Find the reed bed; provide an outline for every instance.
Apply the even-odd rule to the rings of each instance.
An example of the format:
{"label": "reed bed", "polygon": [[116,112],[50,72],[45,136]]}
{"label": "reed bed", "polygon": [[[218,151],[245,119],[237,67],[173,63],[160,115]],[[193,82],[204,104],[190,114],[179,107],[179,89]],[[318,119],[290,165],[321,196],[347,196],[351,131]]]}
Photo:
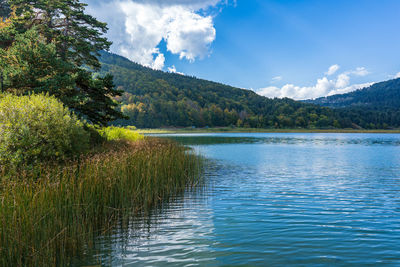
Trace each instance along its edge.
{"label": "reed bed", "polygon": [[201,173],[201,160],[196,156],[187,152],[185,148],[165,140],[148,138],[138,142],[119,141],[106,143],[102,149],[91,155],[63,165],[49,164],[37,167],[33,170],[12,174],[0,173],[0,266],[69,266],[73,258],[80,257],[90,248],[95,237],[108,232],[125,216],[130,216],[136,212],[143,212],[197,183]]}

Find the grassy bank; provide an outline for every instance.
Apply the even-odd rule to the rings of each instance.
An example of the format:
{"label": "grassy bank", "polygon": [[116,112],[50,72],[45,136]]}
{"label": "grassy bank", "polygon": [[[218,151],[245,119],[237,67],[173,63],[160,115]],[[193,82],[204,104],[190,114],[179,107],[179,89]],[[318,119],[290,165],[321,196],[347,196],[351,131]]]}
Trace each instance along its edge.
{"label": "grassy bank", "polygon": [[144,211],[196,183],[200,173],[200,165],[197,157],[188,153],[184,148],[168,141],[149,138],[138,142],[120,141],[108,142],[95,152],[78,160],[61,165],[45,165],[36,167],[33,171],[16,172],[12,175],[0,172],[0,266],[61,266],[68,265],[72,257],[77,257],[89,249],[94,237],[107,232],[122,218],[138,212]]}
{"label": "grassy bank", "polygon": [[171,128],[149,129],[137,129],[136,132],[143,134],[164,134],[187,133],[400,133],[400,129],[393,129],[389,130],[383,129],[368,130],[364,129],[301,129],[303,128],[296,129],[274,129],[252,128],[242,128],[220,127],[215,128]]}

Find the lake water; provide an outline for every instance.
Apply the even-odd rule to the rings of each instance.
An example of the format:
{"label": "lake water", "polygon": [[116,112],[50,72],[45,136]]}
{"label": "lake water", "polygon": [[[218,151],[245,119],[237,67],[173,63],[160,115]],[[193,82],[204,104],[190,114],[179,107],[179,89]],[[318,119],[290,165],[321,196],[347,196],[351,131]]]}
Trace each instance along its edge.
{"label": "lake water", "polygon": [[159,211],[133,222],[129,231],[116,232],[112,237],[100,238],[97,244],[99,251],[96,256],[104,265],[123,266],[281,266],[365,266],[369,265],[400,266],[400,135],[382,134],[258,134],[203,134],[173,135],[167,136],[194,148],[199,153],[208,159],[206,167],[205,188],[199,191],[186,193]]}

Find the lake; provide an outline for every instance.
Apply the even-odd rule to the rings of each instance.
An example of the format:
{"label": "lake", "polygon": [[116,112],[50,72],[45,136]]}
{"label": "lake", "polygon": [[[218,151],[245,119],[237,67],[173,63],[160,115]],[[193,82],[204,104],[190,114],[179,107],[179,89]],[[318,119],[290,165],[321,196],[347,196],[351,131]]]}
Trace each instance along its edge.
{"label": "lake", "polygon": [[100,238],[96,242],[97,254],[93,256],[106,265],[121,266],[219,266],[223,265],[246,266],[333,266],[358,266],[377,265],[400,266],[400,135],[386,134],[346,134],[264,133],[242,134],[191,134],[163,135],[188,145],[207,159],[204,188],[179,197],[161,209],[132,222],[128,231],[116,231],[113,236]]}

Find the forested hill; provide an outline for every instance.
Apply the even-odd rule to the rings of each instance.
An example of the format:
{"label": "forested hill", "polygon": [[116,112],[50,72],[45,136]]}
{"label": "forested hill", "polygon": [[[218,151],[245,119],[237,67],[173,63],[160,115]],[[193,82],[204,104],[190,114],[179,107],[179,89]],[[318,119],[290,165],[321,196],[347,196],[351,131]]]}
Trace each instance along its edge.
{"label": "forested hill", "polygon": [[271,99],[258,95],[252,91],[237,88],[217,83],[178,74],[159,71],[144,67],[118,55],[101,52],[102,73],[111,73],[114,77],[114,82],[118,88],[124,91],[123,96],[118,98],[121,103],[121,109],[130,119],[114,122],[123,125],[134,125],[141,128],[155,128],[169,126],[181,127],[230,126],[268,128],[394,128],[400,127],[400,111],[395,112],[391,110],[381,111],[358,109],[334,109],[288,99]]}
{"label": "forested hill", "polygon": [[129,120],[116,122],[120,124],[133,125],[140,127],[155,127],[172,126],[183,127],[194,126],[199,127],[210,126],[219,126],[274,127],[278,128],[297,127],[327,127],[340,126],[333,112],[329,109],[288,99],[269,99],[250,91],[179,74],[157,71],[132,62],[125,58],[111,53],[101,52],[102,72],[114,74],[114,82],[118,88],[126,92],[119,99],[122,103],[121,109],[128,116]]}
{"label": "forested hill", "polygon": [[328,107],[337,108],[361,107],[365,109],[381,110],[394,109],[400,109],[400,78],[395,79],[374,84],[369,87],[345,94],[335,95],[327,97],[324,97],[313,100],[308,100],[304,102],[306,102]]}

